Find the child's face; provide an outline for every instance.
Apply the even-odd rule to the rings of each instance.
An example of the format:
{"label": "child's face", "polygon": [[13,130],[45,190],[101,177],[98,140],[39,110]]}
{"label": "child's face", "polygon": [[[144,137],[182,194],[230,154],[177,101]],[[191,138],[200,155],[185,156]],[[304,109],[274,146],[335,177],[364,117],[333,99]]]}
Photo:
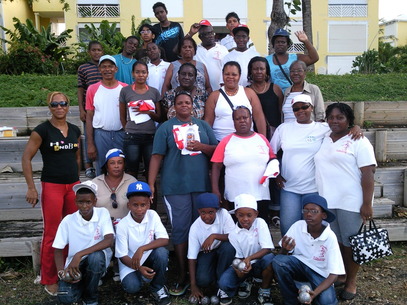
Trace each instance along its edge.
{"label": "child's face", "polygon": [[259,212],[251,208],[240,208],[236,210],[235,214],[241,227],[246,229],[248,230],[251,228],[252,224],[256,218]]}
{"label": "child's face", "polygon": [[93,214],[93,208],[96,204],[96,198],[94,194],[92,193],[88,193],[90,194],[77,194],[76,197],[75,202],[80,214],[84,219],[88,221],[92,218]]}
{"label": "child's face", "polygon": [[306,221],[308,225],[316,225],[320,224],[323,220],[327,218],[327,217],[326,213],[322,211],[321,207],[317,205],[312,203],[309,203],[304,206],[303,211],[303,217],[305,221]]}
{"label": "child's face", "polygon": [[202,220],[205,224],[213,224],[213,223],[216,218],[216,214],[217,210],[214,208],[200,208],[202,209],[198,209],[198,211]]}
{"label": "child's face", "polygon": [[136,222],[141,223],[147,211],[150,207],[150,199],[149,197],[141,196],[133,196],[129,198],[129,200],[127,206],[130,211],[133,218]]}
{"label": "child's face", "polygon": [[236,27],[239,25],[239,20],[234,17],[230,17],[227,21],[227,22],[226,26],[229,31],[231,31]]}

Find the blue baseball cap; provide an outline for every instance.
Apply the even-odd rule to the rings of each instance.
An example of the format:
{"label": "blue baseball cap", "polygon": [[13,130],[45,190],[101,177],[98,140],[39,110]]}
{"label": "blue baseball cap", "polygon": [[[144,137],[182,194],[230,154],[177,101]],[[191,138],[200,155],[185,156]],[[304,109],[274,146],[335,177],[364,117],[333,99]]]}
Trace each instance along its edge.
{"label": "blue baseball cap", "polygon": [[276,29],[272,37],[271,41],[273,46],[274,46],[274,42],[276,38],[280,36],[283,37],[287,37],[288,39],[288,45],[291,45],[292,43],[289,32],[281,28],[277,28],[279,29]]}
{"label": "blue baseball cap", "polygon": [[198,195],[196,199],[196,203],[197,209],[206,208],[212,208],[219,209],[219,199],[216,194],[210,193],[203,193],[199,195]]}
{"label": "blue baseball cap", "polygon": [[321,207],[322,211],[326,213],[327,217],[325,220],[328,222],[331,222],[335,220],[335,215],[330,211],[329,210],[327,206],[327,202],[325,198],[319,195],[315,194],[311,194],[303,196],[302,201],[302,209],[306,205],[310,203],[315,204]]}
{"label": "blue baseball cap", "polygon": [[148,184],[144,182],[140,181],[139,181],[131,183],[128,187],[128,189],[126,194],[127,198],[131,197],[133,195],[138,195],[143,196],[143,195],[147,196],[151,196],[151,190]]}
{"label": "blue baseball cap", "polygon": [[108,161],[110,159],[114,157],[120,157],[125,158],[125,156],[122,150],[115,148],[113,148],[108,151],[105,156],[105,164],[104,162],[103,167]]}

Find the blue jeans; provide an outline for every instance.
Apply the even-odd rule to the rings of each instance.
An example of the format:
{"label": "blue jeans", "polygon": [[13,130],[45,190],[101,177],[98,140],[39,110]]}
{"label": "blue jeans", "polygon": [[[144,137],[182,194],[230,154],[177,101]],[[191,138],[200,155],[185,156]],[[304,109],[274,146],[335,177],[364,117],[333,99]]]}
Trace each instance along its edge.
{"label": "blue jeans", "polygon": [[272,262],[274,258],[274,254],[270,253],[258,260],[253,264],[250,272],[243,278],[239,278],[236,273],[236,272],[231,265],[222,275],[218,283],[219,288],[225,292],[229,297],[233,297],[236,293],[239,286],[246,278],[251,277],[262,278],[262,274],[263,270],[267,268]]}
{"label": "blue jeans", "polygon": [[[274,273],[277,278],[281,293],[283,297],[285,305],[298,304],[298,289],[293,281],[308,282],[311,284],[311,289],[313,290],[323,282],[325,278],[310,268],[295,257],[290,255],[277,255],[272,262]],[[333,284],[332,286],[320,293],[313,302],[313,303],[321,305],[333,305],[338,303],[335,291]]]}
{"label": "blue jeans", "polygon": [[281,234],[283,237],[291,226],[293,224],[297,221],[302,219],[302,200],[303,196],[310,194],[318,194],[317,192],[313,193],[304,194],[300,194],[291,192],[281,189],[280,198],[281,207],[280,212],[280,220],[281,224],[280,226]]}
{"label": "blue jeans", "polygon": [[139,271],[135,271],[130,273],[124,277],[121,283],[123,288],[125,292],[132,294],[137,293],[142,287],[144,282],[150,282],[150,289],[152,292],[156,292],[161,289],[164,285],[166,281],[165,273],[167,268],[168,262],[168,251],[165,247],[160,247],[153,250],[150,254],[146,261],[144,262],[143,266],[149,267],[154,270],[156,274],[152,280],[147,279],[143,277]]}
{"label": "blue jeans", "polygon": [[126,157],[126,170],[136,176],[137,176],[140,162],[143,157],[145,171],[148,173],[149,164],[153,147],[154,134],[134,134],[126,132],[124,136],[124,141],[123,145],[124,153]]}
{"label": "blue jeans", "polygon": [[207,253],[202,252],[202,251],[198,254],[196,268],[196,282],[199,287],[207,287],[214,282],[219,280],[224,271],[230,266],[232,262],[235,257],[235,250],[233,246],[227,241],[222,241],[219,247]]}
{"label": "blue jeans", "polygon": [[114,131],[108,131],[98,128],[94,129],[94,143],[96,147],[97,153],[97,161],[98,163],[96,167],[96,175],[101,175],[101,168],[105,162],[106,154],[110,149],[117,148],[123,150],[124,130]]}
{"label": "blue jeans", "polygon": [[84,259],[81,262],[79,267],[82,274],[82,279],[77,283],[70,283],[60,280],[59,283],[59,291],[58,299],[61,303],[66,304],[77,302],[82,298],[82,301],[86,304],[98,304],[98,284],[103,275],[106,270],[106,261],[104,251],[97,251],[90,254]]}

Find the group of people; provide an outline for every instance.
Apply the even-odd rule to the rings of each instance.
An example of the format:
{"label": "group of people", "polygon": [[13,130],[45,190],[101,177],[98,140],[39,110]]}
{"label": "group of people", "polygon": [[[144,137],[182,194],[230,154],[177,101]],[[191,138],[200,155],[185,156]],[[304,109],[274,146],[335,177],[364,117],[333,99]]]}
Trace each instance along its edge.
{"label": "group of people", "polygon": [[[126,293],[136,293],[146,281],[157,304],[171,304],[170,295],[183,295],[190,286],[192,298],[201,299],[206,288],[216,284],[221,305],[230,304],[236,294],[241,298],[249,297],[254,277],[262,279],[258,295],[260,304],[271,304],[270,284],[274,277],[278,282],[285,304],[297,304],[298,289],[293,281],[310,282],[310,303],[337,304],[334,285],[345,285],[338,296],[347,300],[355,298],[358,265],[352,261],[349,237],[357,232],[361,223],[371,219],[375,169],[376,163],[372,146],[355,124],[352,109],[344,103],[334,103],[325,108],[320,88],[305,81],[307,66],[319,60],[317,52],[303,31],[295,33],[308,51],[308,55],[287,53],[291,42],[288,31],[277,29],[272,39],[275,53],[264,58],[258,54],[249,36],[250,29],[241,23],[236,13],[228,13],[226,23],[230,33],[223,41],[226,47],[216,42],[212,25],[206,20],[193,24],[186,36],[178,23],[169,21],[165,4],[158,2],[152,7],[159,23],[153,26],[147,24],[140,26],[141,48],[137,37],[131,36],[124,41],[122,52],[116,56],[104,55],[102,45],[95,41],[89,42],[90,61],[78,68],[78,103],[85,131],[85,175],[93,180],[81,183],[80,129],[66,120],[70,104],[69,98],[63,92],[53,92],[46,98],[52,118],[33,129],[21,162],[28,187],[26,199],[34,208],[39,199],[32,175],[31,161],[37,151],[41,152],[44,165],[41,176],[41,201],[44,223],[44,232],[41,250],[41,282],[49,294],[57,295],[64,304],[83,299],[85,304],[97,304],[97,287],[113,256],[114,279],[120,281]],[[171,226],[171,240],[174,247],[177,278],[167,291],[165,277],[168,261],[168,235],[156,212],[158,175],[161,192]],[[281,227],[280,254],[274,256],[269,224]],[[141,161],[144,165],[145,182],[137,181]],[[236,258],[244,263],[242,267],[231,263]],[[197,34],[202,43],[197,45],[192,36]]]}

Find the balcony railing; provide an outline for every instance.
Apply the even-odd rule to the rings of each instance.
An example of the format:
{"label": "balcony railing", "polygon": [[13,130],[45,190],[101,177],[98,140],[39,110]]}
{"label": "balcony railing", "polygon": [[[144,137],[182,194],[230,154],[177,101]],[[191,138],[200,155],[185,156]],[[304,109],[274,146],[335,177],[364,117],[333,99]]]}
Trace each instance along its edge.
{"label": "balcony railing", "polygon": [[303,53],[305,51],[305,47],[303,43],[294,43],[288,48],[288,52],[299,53]]}
{"label": "balcony railing", "polygon": [[82,5],[78,4],[77,7],[77,11],[79,19],[80,18],[90,17],[91,18],[109,18],[119,17],[120,15],[120,6],[118,5],[103,5],[105,4],[94,5],[90,4],[86,5]]}
{"label": "balcony railing", "polygon": [[328,16],[331,17],[367,17],[367,9],[368,9],[367,5],[346,4],[343,5],[329,5],[328,10]]}

